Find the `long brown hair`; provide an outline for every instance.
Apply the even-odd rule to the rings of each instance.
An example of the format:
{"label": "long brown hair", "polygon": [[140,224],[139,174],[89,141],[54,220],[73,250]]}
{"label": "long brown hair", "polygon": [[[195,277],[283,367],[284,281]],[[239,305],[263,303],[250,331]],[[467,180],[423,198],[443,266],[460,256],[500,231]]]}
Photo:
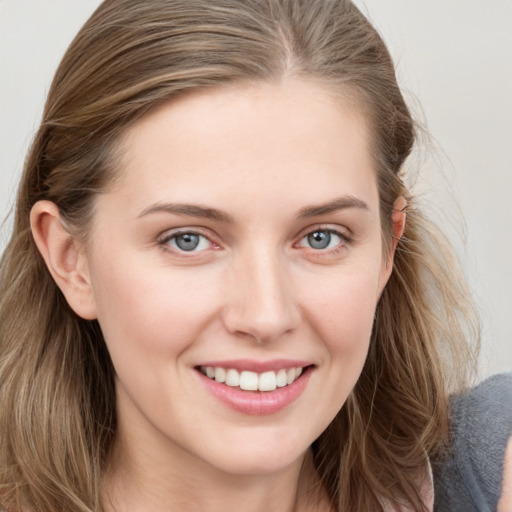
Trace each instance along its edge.
{"label": "long brown hair", "polygon": [[98,323],[75,315],[49,274],[30,234],[29,215],[33,204],[43,198],[54,202],[74,234],[86,236],[95,196],[109,186],[115,177],[119,138],[133,122],[163,102],[190,91],[252,81],[277,81],[288,75],[315,79],[355,102],[370,121],[374,159],[379,188],[383,235],[389,248],[391,241],[390,221],[394,200],[402,194],[408,198],[406,234],[398,243],[393,274],[379,302],[367,361],[359,380],[341,411],[313,446],[315,465],[335,510],[382,511],[383,503],[408,504],[418,511],[424,510],[417,480],[427,458],[437,456],[447,436],[449,419],[447,375],[461,375],[465,360],[473,360],[469,339],[478,333],[470,319],[471,305],[448,243],[426,219],[404,182],[404,163],[415,143],[415,126],[396,81],[392,60],[380,36],[350,0],[105,0],[75,38],[62,61],[51,86],[40,127],[28,155],[17,198],[13,232],[0,267],[0,505],[11,512],[68,510],[88,512],[101,510],[100,493],[103,471],[116,431],[114,372]]}

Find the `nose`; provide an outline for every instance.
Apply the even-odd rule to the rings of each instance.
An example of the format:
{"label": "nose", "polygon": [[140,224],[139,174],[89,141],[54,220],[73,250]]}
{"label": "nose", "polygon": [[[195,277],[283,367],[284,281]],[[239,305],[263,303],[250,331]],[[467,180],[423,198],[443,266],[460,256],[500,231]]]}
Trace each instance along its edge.
{"label": "nose", "polygon": [[226,281],[229,288],[226,292],[226,300],[223,315],[223,319],[226,329],[231,333],[251,338],[260,343],[271,342],[296,329],[300,322],[300,311],[290,278],[290,270],[284,256],[275,251],[260,249],[256,251],[249,251],[250,255],[239,258]]}

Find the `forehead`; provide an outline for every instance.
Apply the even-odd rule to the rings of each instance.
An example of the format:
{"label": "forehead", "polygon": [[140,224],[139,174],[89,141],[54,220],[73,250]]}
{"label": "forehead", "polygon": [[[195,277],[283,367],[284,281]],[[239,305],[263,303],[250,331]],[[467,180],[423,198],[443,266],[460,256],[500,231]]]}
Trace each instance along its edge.
{"label": "forehead", "polygon": [[122,160],[119,190],[131,196],[131,201],[143,207],[146,201],[185,199],[208,204],[211,200],[232,201],[232,194],[253,198],[273,196],[274,200],[281,200],[292,192],[295,199],[309,203],[323,202],[329,194],[335,197],[345,193],[365,197],[365,201],[376,198],[376,182],[370,151],[369,131],[364,116],[352,103],[319,84],[297,79],[288,79],[276,84],[240,85],[192,93],[170,101],[150,113],[131,127],[122,140]]}

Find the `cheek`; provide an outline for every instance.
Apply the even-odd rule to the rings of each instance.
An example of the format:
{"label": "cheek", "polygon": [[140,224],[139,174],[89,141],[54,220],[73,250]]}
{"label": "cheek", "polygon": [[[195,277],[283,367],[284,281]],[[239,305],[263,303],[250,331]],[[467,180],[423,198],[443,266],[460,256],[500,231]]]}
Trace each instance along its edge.
{"label": "cheek", "polygon": [[318,422],[311,426],[318,435],[329,425],[342,408],[360,376],[367,356],[374,318],[378,294],[378,274],[369,267],[363,272],[353,272],[339,271],[324,283],[323,287],[315,287],[316,293],[310,293],[305,312],[308,316],[308,324],[313,330],[313,334],[322,355],[319,375],[322,379],[322,397],[317,416],[310,421]]}
{"label": "cheek", "polygon": [[[204,324],[211,315],[215,307],[213,284],[208,276],[196,276],[192,280],[187,273],[176,273],[165,269],[141,265],[135,261],[130,261],[123,265],[103,267],[96,272],[93,286],[98,314],[98,320],[115,364],[116,358],[126,360],[132,357],[149,359],[178,354],[197,340]],[[143,269],[135,272],[130,269]]]}
{"label": "cheek", "polygon": [[321,292],[310,294],[308,311],[311,318],[311,323],[319,333],[319,338],[323,340],[333,355],[349,351],[358,351],[366,346],[370,338],[378,296],[378,275],[374,272],[359,274],[347,274],[333,277],[323,288]]}
{"label": "cheek", "polygon": [[371,278],[364,279],[353,277],[343,279],[339,286],[332,286],[328,293],[330,300],[324,300],[316,310],[317,316],[314,325],[318,326],[318,337],[323,340],[326,357],[327,380],[330,384],[324,388],[326,402],[330,404],[328,416],[329,423],[342,408],[361,375],[368,353],[371,335],[373,327],[378,293],[377,278],[374,273]]}

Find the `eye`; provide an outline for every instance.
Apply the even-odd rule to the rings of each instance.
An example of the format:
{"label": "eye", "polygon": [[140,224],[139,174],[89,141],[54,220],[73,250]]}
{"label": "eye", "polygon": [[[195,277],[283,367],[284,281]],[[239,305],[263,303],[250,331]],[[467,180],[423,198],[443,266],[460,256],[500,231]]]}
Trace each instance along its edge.
{"label": "eye", "polygon": [[316,250],[322,250],[331,249],[336,247],[346,238],[335,231],[326,229],[317,229],[302,238],[298,244],[302,247],[309,247]]}
{"label": "eye", "polygon": [[162,239],[159,243],[164,246],[168,246],[173,250],[179,252],[198,252],[207,249],[212,246],[212,242],[205,236],[199,233],[194,232],[180,232],[169,235]]}

